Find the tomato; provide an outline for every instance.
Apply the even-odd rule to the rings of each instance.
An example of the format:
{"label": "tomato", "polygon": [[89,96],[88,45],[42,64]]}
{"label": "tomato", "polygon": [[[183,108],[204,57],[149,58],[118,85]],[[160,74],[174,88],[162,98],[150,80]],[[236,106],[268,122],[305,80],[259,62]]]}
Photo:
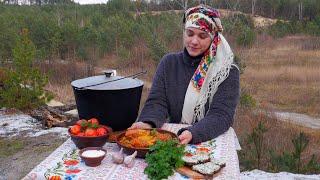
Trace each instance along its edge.
{"label": "tomato", "polygon": [[112,128],[108,126],[104,125],[101,126],[107,130],[107,133],[111,133],[112,132]]}
{"label": "tomato", "polygon": [[85,133],[83,132],[81,132],[76,135],[78,136],[85,136]]}
{"label": "tomato", "polygon": [[86,129],[84,134],[86,135],[84,136],[97,136],[97,133],[95,129],[91,128],[88,128]]}
{"label": "tomato", "polygon": [[88,123],[88,121],[84,119],[80,119],[82,120],[79,120],[75,123],[78,125],[82,127],[87,127]]}
{"label": "tomato", "polygon": [[75,135],[79,134],[81,130],[81,126],[76,124],[77,125],[73,125],[70,130],[71,133]]}
{"label": "tomato", "polygon": [[96,118],[92,118],[87,121],[93,126],[96,125],[99,125],[99,122]]}
{"label": "tomato", "polygon": [[96,131],[97,131],[97,134],[98,136],[107,134],[107,130],[103,127],[99,127]]}

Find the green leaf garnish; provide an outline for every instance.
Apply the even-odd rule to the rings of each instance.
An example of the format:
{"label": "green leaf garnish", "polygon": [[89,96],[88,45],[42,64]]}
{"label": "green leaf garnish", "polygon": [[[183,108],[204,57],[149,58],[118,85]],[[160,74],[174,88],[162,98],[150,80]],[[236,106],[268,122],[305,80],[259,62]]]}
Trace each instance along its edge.
{"label": "green leaf garnish", "polygon": [[156,144],[150,147],[150,153],[147,153],[146,157],[146,161],[149,165],[145,168],[144,173],[147,174],[149,179],[154,180],[158,180],[165,179],[170,176],[174,173],[174,169],[178,168],[184,165],[182,158],[184,151],[185,146],[183,145],[179,145],[178,141],[176,140],[170,140],[166,141],[157,141]]}

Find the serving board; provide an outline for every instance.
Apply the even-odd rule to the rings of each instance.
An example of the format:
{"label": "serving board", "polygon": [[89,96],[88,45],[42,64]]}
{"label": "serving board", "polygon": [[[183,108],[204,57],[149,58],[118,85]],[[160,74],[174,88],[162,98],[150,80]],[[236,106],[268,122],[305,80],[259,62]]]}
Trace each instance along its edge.
{"label": "serving board", "polygon": [[[187,145],[185,149],[185,152],[189,153],[194,155],[198,153],[209,153],[210,158],[214,158],[215,153],[214,152],[216,148],[216,141],[214,140],[208,140],[210,141],[203,142],[199,144],[194,145],[190,144]],[[192,170],[190,166],[184,166],[177,169],[175,170],[182,175],[186,176],[192,179],[212,179],[220,175],[221,173],[221,168],[222,170],[225,166],[225,164],[221,166],[219,170],[214,173],[213,175],[204,175],[193,170]]]}
{"label": "serving board", "polygon": [[223,167],[218,170],[220,171],[218,171],[212,175],[211,176],[207,175],[204,175],[193,170],[188,166],[183,166],[177,169],[175,170],[182,175],[186,176],[192,179],[212,179],[220,175],[221,171],[221,170]]}

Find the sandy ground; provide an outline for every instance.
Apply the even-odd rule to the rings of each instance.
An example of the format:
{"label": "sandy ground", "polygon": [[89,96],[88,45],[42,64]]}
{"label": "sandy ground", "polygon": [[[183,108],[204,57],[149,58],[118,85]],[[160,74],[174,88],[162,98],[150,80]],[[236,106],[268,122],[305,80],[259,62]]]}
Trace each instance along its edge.
{"label": "sandy ground", "polygon": [[[35,137],[26,137],[18,136],[11,138],[4,138],[0,139],[0,140],[4,141],[8,140],[13,141],[18,140],[23,142],[23,146],[21,150],[11,155],[5,156],[0,156],[0,180],[11,180],[22,179],[26,175],[37,165],[42,161],[67,139],[52,133]],[[0,147],[1,149],[5,147]]]}
{"label": "sandy ground", "polygon": [[36,120],[31,117],[27,115],[15,112],[14,113],[0,110],[0,180],[14,180],[23,178],[29,172],[37,165],[42,161],[50,154],[68,138],[67,132],[67,128],[52,128],[47,130],[42,128],[40,123]]}
{"label": "sandy ground", "polygon": [[320,118],[316,118],[303,114],[298,113],[282,112],[274,112],[275,115],[277,119],[285,121],[302,126],[313,129],[317,129],[320,130]]}

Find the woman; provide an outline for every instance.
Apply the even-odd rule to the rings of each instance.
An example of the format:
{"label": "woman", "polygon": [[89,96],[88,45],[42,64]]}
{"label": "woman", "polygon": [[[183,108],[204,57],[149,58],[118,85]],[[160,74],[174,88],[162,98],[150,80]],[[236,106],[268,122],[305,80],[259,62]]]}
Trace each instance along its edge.
{"label": "woman", "polygon": [[185,12],[184,21],[185,25],[184,36],[184,43],[185,49],[181,52],[168,54],[163,57],[156,71],[149,96],[142,110],[137,122],[133,124],[130,128],[160,128],[165,122],[190,124],[191,126],[178,130],[179,139],[182,144],[203,142],[214,138],[225,132],[232,126],[234,114],[239,97],[239,69],[233,62],[233,54],[227,42],[221,34],[222,29],[219,12],[208,6],[201,5],[189,9]]}

